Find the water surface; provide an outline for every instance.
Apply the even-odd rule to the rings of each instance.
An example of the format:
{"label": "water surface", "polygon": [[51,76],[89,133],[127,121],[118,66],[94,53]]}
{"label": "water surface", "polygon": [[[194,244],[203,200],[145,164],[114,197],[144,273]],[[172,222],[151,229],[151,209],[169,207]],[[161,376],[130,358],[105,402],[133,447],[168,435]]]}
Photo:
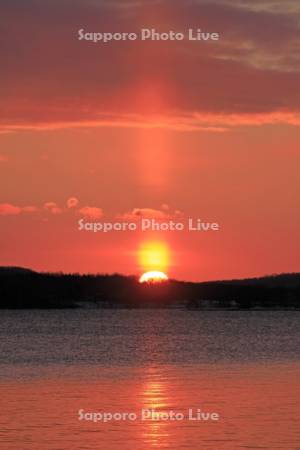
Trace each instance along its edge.
{"label": "water surface", "polygon": [[[165,448],[174,449],[232,450],[250,448],[300,450],[299,402],[300,394],[300,313],[289,311],[266,312],[150,310],[65,310],[61,311],[2,311],[0,337],[0,392],[1,398],[0,427],[0,448],[4,450],[63,450],[92,449],[115,450]],[[135,412],[139,418],[134,421],[91,422],[78,419],[78,410],[86,412]],[[181,413],[186,417],[180,421],[149,420],[141,421],[140,414],[142,409]],[[219,421],[190,421],[186,416],[189,409],[198,410],[219,414]]]}

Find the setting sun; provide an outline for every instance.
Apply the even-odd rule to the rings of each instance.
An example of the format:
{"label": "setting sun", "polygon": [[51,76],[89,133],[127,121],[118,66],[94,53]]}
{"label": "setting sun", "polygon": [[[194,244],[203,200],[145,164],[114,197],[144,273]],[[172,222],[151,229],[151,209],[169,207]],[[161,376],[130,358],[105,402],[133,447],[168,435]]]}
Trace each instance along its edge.
{"label": "setting sun", "polygon": [[142,283],[158,283],[169,280],[166,274],[160,271],[148,271],[150,272],[146,272],[140,277],[139,282]]}

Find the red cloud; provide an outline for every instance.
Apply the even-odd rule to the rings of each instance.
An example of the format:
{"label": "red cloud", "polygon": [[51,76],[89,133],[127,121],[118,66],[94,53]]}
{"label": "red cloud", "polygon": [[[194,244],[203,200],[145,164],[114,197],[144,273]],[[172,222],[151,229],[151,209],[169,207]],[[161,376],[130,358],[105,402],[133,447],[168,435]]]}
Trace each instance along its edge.
{"label": "red cloud", "polygon": [[161,206],[162,210],[149,208],[135,208],[131,211],[124,214],[118,216],[118,219],[126,220],[131,221],[137,220],[141,218],[145,218],[154,219],[160,220],[169,219],[175,216],[178,216],[182,214],[179,210],[177,210],[173,213],[172,214],[169,210],[169,206],[165,204]]}
{"label": "red cloud", "polygon": [[95,207],[85,206],[78,211],[78,213],[86,217],[93,219],[98,219],[102,217],[103,217],[103,211],[101,208]]}
{"label": "red cloud", "polygon": [[76,197],[72,197],[68,199],[67,202],[67,207],[69,208],[73,208],[77,206],[79,202],[79,201]]}
{"label": "red cloud", "polygon": [[54,202],[46,202],[44,205],[44,209],[56,215],[56,214],[60,214],[62,213],[62,209],[58,207],[56,203]]}
{"label": "red cloud", "polygon": [[5,203],[1,204],[0,205],[0,215],[17,215],[21,213],[22,212],[22,208],[19,207],[11,204]]}
{"label": "red cloud", "polygon": [[4,204],[0,204],[0,215],[17,215],[23,212],[28,213],[36,212],[38,209],[34,206],[26,206],[22,207],[7,203],[2,203]]}

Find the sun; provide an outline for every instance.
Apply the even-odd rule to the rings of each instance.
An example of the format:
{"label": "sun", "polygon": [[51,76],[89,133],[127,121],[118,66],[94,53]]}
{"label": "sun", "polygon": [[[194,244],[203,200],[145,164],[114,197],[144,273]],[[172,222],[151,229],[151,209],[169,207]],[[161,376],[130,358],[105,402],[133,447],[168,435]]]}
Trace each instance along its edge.
{"label": "sun", "polygon": [[167,270],[169,263],[169,249],[166,243],[161,241],[148,241],[142,243],[140,247],[138,252],[139,256],[140,268],[144,272],[139,279],[139,283],[149,283],[151,284],[164,282],[168,280],[168,277],[165,272]]}
{"label": "sun", "polygon": [[159,271],[147,271],[149,272],[145,272],[139,279],[139,282],[142,283],[159,283],[164,282],[168,280],[168,276],[163,272]]}

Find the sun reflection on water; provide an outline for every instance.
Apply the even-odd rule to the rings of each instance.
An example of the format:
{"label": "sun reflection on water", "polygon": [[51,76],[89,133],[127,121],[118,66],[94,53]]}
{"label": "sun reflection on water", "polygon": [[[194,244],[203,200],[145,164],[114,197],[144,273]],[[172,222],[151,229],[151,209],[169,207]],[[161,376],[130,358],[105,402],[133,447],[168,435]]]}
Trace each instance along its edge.
{"label": "sun reflection on water", "polygon": [[[146,380],[142,387],[141,399],[142,401],[142,408],[145,410],[152,410],[156,413],[160,413],[168,411],[171,403],[169,385],[167,379],[163,377],[159,369],[152,368],[148,368],[146,374]],[[170,422],[159,419],[157,420],[150,417],[145,419],[143,428],[142,437],[145,443],[154,447],[158,448],[167,446],[169,442],[170,432]]]}

